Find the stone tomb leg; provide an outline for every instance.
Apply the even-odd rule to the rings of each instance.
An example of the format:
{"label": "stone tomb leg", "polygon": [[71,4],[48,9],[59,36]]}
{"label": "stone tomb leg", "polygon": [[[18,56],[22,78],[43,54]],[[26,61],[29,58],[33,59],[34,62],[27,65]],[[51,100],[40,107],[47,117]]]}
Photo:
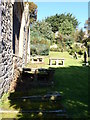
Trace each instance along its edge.
{"label": "stone tomb leg", "polygon": [[62,60],[62,65],[64,65],[64,60]]}
{"label": "stone tomb leg", "polygon": [[34,61],[32,57],[32,59],[32,64]]}
{"label": "stone tomb leg", "polygon": [[52,59],[49,59],[49,65],[52,65]]}
{"label": "stone tomb leg", "polygon": [[37,58],[37,62],[39,63],[40,59],[41,58]]}
{"label": "stone tomb leg", "polygon": [[57,58],[56,63],[57,66],[59,64],[59,60]]}

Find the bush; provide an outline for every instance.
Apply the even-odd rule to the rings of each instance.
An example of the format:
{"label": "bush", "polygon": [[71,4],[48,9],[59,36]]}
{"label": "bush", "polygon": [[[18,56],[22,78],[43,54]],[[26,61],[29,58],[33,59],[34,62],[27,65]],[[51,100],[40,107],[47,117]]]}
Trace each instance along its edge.
{"label": "bush", "polygon": [[30,52],[31,55],[37,55],[37,51],[35,46],[31,45]]}
{"label": "bush", "polygon": [[72,45],[71,49],[68,50],[68,51],[70,55],[74,55],[75,52],[79,54],[79,55],[83,55],[83,54],[86,49],[86,47],[80,44],[73,44],[73,47]]}
{"label": "bush", "polygon": [[32,45],[31,46],[31,50],[30,48],[31,52],[30,50],[32,56],[33,54],[40,55],[49,55],[49,45],[43,44],[34,44]]}

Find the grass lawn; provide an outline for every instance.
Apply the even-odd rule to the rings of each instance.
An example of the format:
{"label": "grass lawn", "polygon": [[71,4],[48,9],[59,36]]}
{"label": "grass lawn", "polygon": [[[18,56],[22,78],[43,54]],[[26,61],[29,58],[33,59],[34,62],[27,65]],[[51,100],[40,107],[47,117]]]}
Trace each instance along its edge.
{"label": "grass lawn", "polygon": [[[7,99],[8,96],[10,96],[13,98],[19,96],[36,95],[43,95],[47,93],[48,92],[53,91],[57,91],[61,93],[62,97],[62,101],[61,101],[66,109],[69,116],[69,117],[74,118],[86,118],[88,115],[88,72],[90,69],[90,68],[82,65],[83,59],[83,57],[79,57],[78,59],[73,58],[66,52],[60,53],[62,52],[50,52],[50,54],[49,56],[45,56],[45,60],[44,64],[30,64],[32,63],[27,64],[27,67],[34,68],[34,67],[45,68],[53,67],[55,69],[54,80],[55,83],[54,86],[50,87],[44,87],[30,88],[30,90],[28,91],[23,91],[23,86],[22,88],[22,92],[17,91],[9,94],[9,93],[4,95],[0,101],[0,107],[4,109],[15,110],[19,109],[23,110],[26,106],[27,109],[31,109],[31,105],[32,106],[30,101],[12,101],[11,99]],[[50,58],[51,57],[56,57],[65,58],[65,65],[63,66],[58,66],[52,65],[54,66],[49,66],[49,62],[48,58]],[[3,118],[8,117],[6,118],[11,117],[13,118],[14,116],[3,114]],[[41,103],[40,105],[37,103],[33,103],[33,107],[35,108],[35,106],[40,107]],[[17,114],[17,116],[22,117],[22,118],[27,115],[21,114],[22,115]],[[45,106],[45,103],[44,103],[41,105]]]}

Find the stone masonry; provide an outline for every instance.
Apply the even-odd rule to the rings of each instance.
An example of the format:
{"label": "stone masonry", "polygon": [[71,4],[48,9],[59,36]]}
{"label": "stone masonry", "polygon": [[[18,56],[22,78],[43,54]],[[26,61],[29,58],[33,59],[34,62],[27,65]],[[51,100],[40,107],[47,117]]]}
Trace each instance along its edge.
{"label": "stone masonry", "polygon": [[1,13],[1,33],[0,48],[0,96],[4,93],[8,91],[10,84],[11,81],[13,77],[13,71],[12,73],[13,67],[13,63],[12,48],[12,23],[11,25],[12,21],[12,17],[11,19],[12,11],[12,5],[11,3],[7,4],[9,3],[3,3],[1,7],[2,7],[1,10],[2,8]]}
{"label": "stone masonry", "polygon": [[[29,19],[28,16],[29,16],[29,12],[26,14],[26,13],[28,10],[24,12],[25,6],[24,7],[24,3],[18,2],[17,3],[15,2],[1,2],[0,7],[0,98],[4,92],[5,93],[9,90],[11,82],[15,79],[17,75],[16,75],[15,71],[19,69],[20,71],[24,67],[27,62],[27,54],[29,54],[28,51],[28,43],[29,45],[28,34],[29,34],[28,32],[29,30],[28,29],[29,23],[27,26]],[[21,57],[19,52],[21,48],[20,47],[20,43],[23,43],[21,44],[22,48],[22,55]],[[16,12],[13,8],[14,8],[14,3],[15,5],[16,3],[16,10],[18,6],[19,10]],[[24,35],[21,40],[20,38],[20,33],[24,32]],[[14,24],[14,17],[17,17],[17,21],[16,20]],[[27,15],[26,17],[28,18],[28,19],[26,19],[23,16],[24,16]],[[20,21],[23,21],[24,18],[24,24],[23,26],[23,23]],[[19,24],[17,23],[15,23],[18,22],[19,20]],[[13,25],[16,24],[17,24],[17,26]],[[14,26],[16,27],[14,30]],[[23,15],[23,14],[24,13],[26,15]],[[20,13],[17,13],[19,12],[20,10]],[[19,49],[15,49],[16,48],[17,48]],[[21,29],[22,27],[22,31]],[[16,29],[16,33],[15,31]],[[16,50],[16,52],[14,51]]]}

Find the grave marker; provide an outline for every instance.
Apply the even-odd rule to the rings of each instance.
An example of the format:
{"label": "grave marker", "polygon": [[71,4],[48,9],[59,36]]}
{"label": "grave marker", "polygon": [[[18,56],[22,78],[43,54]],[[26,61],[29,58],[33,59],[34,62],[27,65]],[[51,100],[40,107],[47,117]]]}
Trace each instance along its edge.
{"label": "grave marker", "polygon": [[90,57],[90,45],[88,45],[88,57]]}
{"label": "grave marker", "polygon": [[87,63],[87,52],[85,50],[84,55],[84,63]]}

